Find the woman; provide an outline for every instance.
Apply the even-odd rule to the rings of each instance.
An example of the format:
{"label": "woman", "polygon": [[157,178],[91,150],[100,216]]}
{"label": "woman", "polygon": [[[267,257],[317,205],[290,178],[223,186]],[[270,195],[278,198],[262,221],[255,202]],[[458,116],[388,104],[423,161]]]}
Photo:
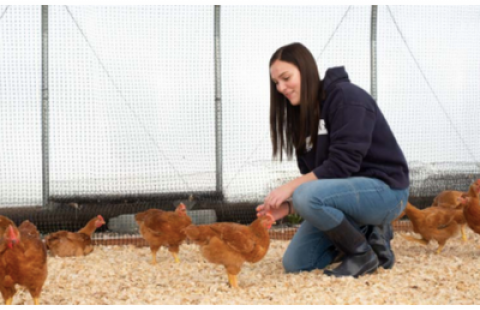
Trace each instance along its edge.
{"label": "woman", "polygon": [[301,176],[271,192],[257,209],[259,215],[269,210],[277,220],[296,211],[305,220],[289,244],[283,259],[283,265],[287,272],[294,272],[324,268],[332,262],[340,250],[344,255],[342,262],[336,269],[323,271],[327,275],[356,277],[376,270],[379,265],[389,269],[393,266],[394,256],[390,248],[391,228],[389,223],[399,215],[406,206],[409,182],[408,167],[404,156],[387,122],[373,98],[366,92],[349,81],[347,73],[343,67],[327,69],[324,80],[320,80],[315,60],[309,50],[301,44],[294,43],[278,49],[270,59],[271,93],[270,122],[274,157],[279,156],[281,161],[283,151],[290,159],[295,151]]}

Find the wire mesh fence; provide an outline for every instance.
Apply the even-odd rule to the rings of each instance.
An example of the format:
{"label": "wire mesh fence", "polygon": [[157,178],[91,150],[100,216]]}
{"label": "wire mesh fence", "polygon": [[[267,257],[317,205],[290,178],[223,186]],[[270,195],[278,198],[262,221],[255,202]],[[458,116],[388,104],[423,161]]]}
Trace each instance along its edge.
{"label": "wire mesh fence", "polygon": [[[478,159],[480,146],[475,127],[480,107],[479,73],[480,53],[480,8],[449,6],[379,6],[374,19],[371,6],[220,6],[143,6],[48,6],[48,21],[41,19],[41,6],[1,6],[0,11],[0,135],[3,153],[0,159],[0,213],[18,222],[29,218],[44,234],[58,230],[78,230],[100,213],[108,224],[98,229],[98,242],[107,242],[114,237],[122,242],[141,243],[133,215],[149,208],[173,210],[180,201],[185,203],[196,223],[229,221],[247,224],[255,219],[255,208],[270,190],[300,175],[295,161],[272,161],[269,126],[269,81],[268,60],[277,47],[293,42],[303,42],[316,57],[321,77],[328,67],[345,66],[352,81],[368,91],[375,88],[378,103],[403,149],[410,167],[411,203],[421,208],[428,207],[439,192],[447,189],[464,191],[474,179],[480,178]],[[48,96],[48,197],[50,208],[42,206],[43,181],[42,166],[42,97]],[[294,234],[296,222],[278,224],[272,235],[277,238],[288,238]],[[48,91],[42,90],[42,54],[48,52]],[[42,46],[41,23],[48,23],[48,47]],[[372,53],[372,29],[376,30],[375,53]],[[218,56],[214,44],[220,47]],[[377,70],[372,74],[372,63]]]}

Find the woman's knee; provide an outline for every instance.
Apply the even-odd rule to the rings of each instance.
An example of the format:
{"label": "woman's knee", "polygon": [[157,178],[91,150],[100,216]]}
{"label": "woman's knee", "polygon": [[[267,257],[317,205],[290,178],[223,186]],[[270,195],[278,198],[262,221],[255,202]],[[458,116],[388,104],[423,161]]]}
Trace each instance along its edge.
{"label": "woman's knee", "polygon": [[292,196],[292,200],[295,210],[301,215],[306,213],[310,208],[315,196],[318,196],[318,193],[315,192],[312,182],[308,182],[300,185],[294,192]]}
{"label": "woman's knee", "polygon": [[294,259],[296,258],[289,255],[286,255],[287,253],[283,256],[282,261],[282,262],[285,272],[288,273],[297,273],[301,271],[302,271],[302,267],[300,263]]}

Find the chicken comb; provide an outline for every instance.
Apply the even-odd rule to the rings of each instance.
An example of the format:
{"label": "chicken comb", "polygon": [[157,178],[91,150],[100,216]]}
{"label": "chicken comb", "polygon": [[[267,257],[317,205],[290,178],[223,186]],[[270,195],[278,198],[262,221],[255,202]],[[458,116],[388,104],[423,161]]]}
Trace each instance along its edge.
{"label": "chicken comb", "polygon": [[177,208],[186,209],[186,208],[185,204],[181,202],[180,204],[179,202],[179,206],[178,204]]}
{"label": "chicken comb", "polygon": [[271,213],[272,212],[266,212],[266,214],[265,215],[270,218],[272,222],[275,222],[275,219]]}
{"label": "chicken comb", "polygon": [[469,198],[463,197],[458,197],[457,199],[457,203],[458,202],[462,204],[467,204],[469,200],[467,199]]}
{"label": "chicken comb", "polygon": [[17,237],[14,229],[12,225],[9,225],[6,231],[7,231],[7,234],[8,238],[15,238]]}
{"label": "chicken comb", "polygon": [[97,215],[97,218],[104,222],[105,222],[103,217],[101,215]]}

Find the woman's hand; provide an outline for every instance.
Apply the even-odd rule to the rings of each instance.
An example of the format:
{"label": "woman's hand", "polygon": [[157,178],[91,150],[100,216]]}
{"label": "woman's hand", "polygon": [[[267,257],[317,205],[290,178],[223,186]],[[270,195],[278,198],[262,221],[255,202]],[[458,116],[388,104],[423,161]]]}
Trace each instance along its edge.
{"label": "woman's hand", "polygon": [[280,219],[284,217],[289,214],[289,203],[285,201],[292,197],[293,193],[297,187],[304,183],[312,181],[317,180],[317,178],[313,172],[309,173],[297,178],[290,182],[273,190],[265,199],[264,204],[257,206],[257,216],[264,215],[267,211],[271,212],[275,219],[276,220]]}
{"label": "woman's hand", "polygon": [[279,208],[282,204],[283,203],[293,195],[294,190],[295,189],[290,186],[290,184],[286,184],[280,187],[279,187],[274,190],[265,198],[264,202],[264,206],[266,210],[273,210]]}
{"label": "woman's hand", "polygon": [[[277,208],[268,210],[274,218],[276,221],[283,218],[289,214],[289,203],[287,202],[283,202],[279,208]],[[267,211],[264,204],[260,205],[256,208],[257,213],[257,217],[264,215],[268,212]]]}

